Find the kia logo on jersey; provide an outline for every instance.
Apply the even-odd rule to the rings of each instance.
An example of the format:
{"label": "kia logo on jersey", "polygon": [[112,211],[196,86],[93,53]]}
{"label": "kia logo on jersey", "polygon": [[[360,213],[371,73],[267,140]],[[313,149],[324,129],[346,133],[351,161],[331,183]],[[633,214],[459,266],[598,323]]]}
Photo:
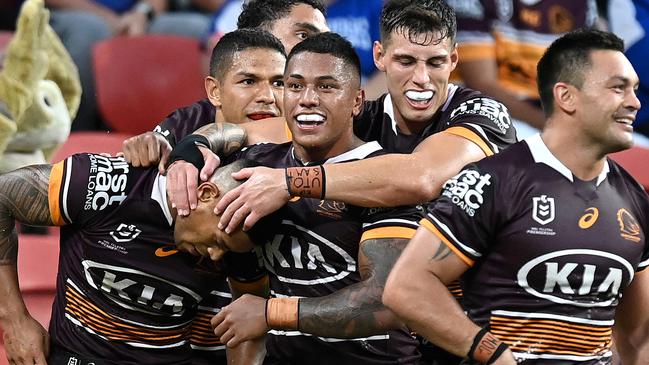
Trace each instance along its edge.
{"label": "kia logo on jersey", "polygon": [[123,308],[154,315],[163,315],[181,317],[189,307],[190,309],[203,298],[197,293],[186,287],[170,281],[135,269],[100,263],[85,259],[82,263],[87,281],[89,285]]}
{"label": "kia logo on jersey", "polygon": [[553,221],[555,217],[555,205],[554,198],[550,198],[545,195],[542,195],[538,197],[533,197],[533,206],[532,217],[538,224],[545,225]]}
{"label": "kia logo on jersey", "polygon": [[518,270],[517,277],[518,285],[525,289],[528,293],[536,297],[545,299],[558,304],[568,304],[581,307],[605,307],[614,304],[623,289],[632,279],[634,275],[634,267],[625,259],[617,255],[607,252],[589,249],[568,249],[553,252],[539,256],[529,261]]}

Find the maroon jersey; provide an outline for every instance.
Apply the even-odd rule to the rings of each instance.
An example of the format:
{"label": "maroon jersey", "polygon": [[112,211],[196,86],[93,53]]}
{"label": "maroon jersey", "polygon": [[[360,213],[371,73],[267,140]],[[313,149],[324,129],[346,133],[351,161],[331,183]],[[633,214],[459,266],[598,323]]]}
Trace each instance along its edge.
{"label": "maroon jersey", "polygon": [[[336,201],[302,198],[296,198],[287,203],[283,208],[256,224],[250,234],[257,241],[267,241],[259,249],[259,255],[270,275],[270,286],[274,296],[320,297],[328,295],[348,286],[359,282],[358,261],[359,242],[371,238],[411,238],[423,213],[415,208],[394,214],[392,209],[367,209]],[[318,337],[298,331],[271,330],[267,339],[268,361],[273,364],[416,364],[419,356],[414,338],[404,329],[365,338],[347,339]],[[251,159],[269,167],[286,167],[305,166],[294,154],[292,143],[255,145],[242,150],[237,157]],[[314,164],[342,163],[380,154],[380,146],[374,141],[340,155]]]}
{"label": "maroon jersey", "polygon": [[524,363],[566,364],[571,363],[598,364],[610,362],[611,332],[616,307],[623,292],[637,272],[649,266],[649,253],[645,236],[649,225],[649,204],[647,195],[639,184],[615,162],[608,160],[601,174],[594,181],[582,181],[573,176],[569,169],[553,156],[537,134],[495,156],[470,165],[445,184],[441,197],[429,205],[427,218],[422,222],[460,257],[470,268],[462,278],[463,305],[470,318],[482,326],[488,325],[492,333],[509,345],[516,358]]}
{"label": "maroon jersey", "polygon": [[54,165],[50,176],[49,191],[50,210],[54,223],[61,226],[59,269],[56,295],[49,332],[53,343],[79,355],[93,359],[114,360],[119,359],[119,363],[141,363],[144,359],[151,364],[225,363],[223,347],[209,330],[209,314],[229,303],[223,265],[216,266],[209,260],[202,260],[174,249],[172,216],[167,204],[164,178],[154,169],[133,168],[120,157],[108,157],[92,154],[76,154]]}
{"label": "maroon jersey", "polygon": [[159,133],[165,137],[172,146],[173,146],[184,137],[192,133],[199,128],[205,125],[215,122],[216,108],[212,105],[208,99],[203,99],[191,105],[176,110],[170,114],[154,128],[154,132]]}
{"label": "maroon jersey", "polygon": [[447,101],[434,115],[426,128],[419,133],[410,135],[404,134],[398,128],[390,95],[386,94],[377,100],[365,102],[363,111],[354,121],[354,133],[364,141],[378,141],[387,152],[410,153],[422,141],[433,134],[441,132],[454,134],[469,139],[481,148],[487,156],[498,152],[516,141],[516,132],[512,126],[508,110],[503,104],[479,92],[460,86],[449,84]]}

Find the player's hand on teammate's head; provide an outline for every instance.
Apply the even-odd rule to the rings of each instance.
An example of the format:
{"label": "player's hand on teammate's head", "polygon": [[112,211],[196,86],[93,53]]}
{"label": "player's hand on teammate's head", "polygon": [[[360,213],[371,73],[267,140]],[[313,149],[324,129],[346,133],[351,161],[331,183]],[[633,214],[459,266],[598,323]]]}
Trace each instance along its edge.
{"label": "player's hand on teammate's head", "polygon": [[238,180],[248,179],[245,183],[231,190],[222,197],[215,208],[215,214],[220,215],[219,228],[224,229],[226,233],[234,232],[242,223],[244,232],[249,230],[257,221],[284,206],[290,199],[286,182],[284,169],[273,169],[265,167],[243,168],[231,176]]}
{"label": "player's hand on teammate's head", "polygon": [[173,207],[176,208],[179,215],[184,216],[188,215],[190,211],[196,208],[197,204],[197,197],[196,190],[200,182],[206,181],[214,172],[220,163],[219,157],[206,147],[200,147],[198,148],[202,155],[204,160],[204,164],[200,171],[191,163],[183,160],[177,160],[171,163],[166,170],[167,180],[167,193]]}
{"label": "player's hand on teammate's head", "polygon": [[161,134],[154,132],[146,132],[139,135],[131,137],[125,140],[122,148],[124,157],[127,162],[136,167],[148,167],[157,164],[162,174],[164,171],[164,166],[167,161],[172,148],[168,141]]}

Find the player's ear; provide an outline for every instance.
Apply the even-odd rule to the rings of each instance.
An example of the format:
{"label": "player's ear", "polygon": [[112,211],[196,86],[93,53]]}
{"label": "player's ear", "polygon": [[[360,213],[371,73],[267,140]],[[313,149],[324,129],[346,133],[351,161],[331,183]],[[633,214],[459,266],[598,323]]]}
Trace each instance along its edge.
{"label": "player's ear", "polygon": [[377,69],[384,72],[385,71],[384,56],[384,48],[380,41],[375,41],[373,45],[373,57],[375,65]]}
{"label": "player's ear", "polygon": [[214,183],[207,181],[200,184],[197,189],[197,196],[199,201],[204,202],[208,202],[214,200],[219,197],[220,191],[218,187]]}
{"label": "player's ear", "polygon": [[220,88],[221,88],[220,82],[216,78],[208,75],[205,79],[204,84],[207,96],[211,103],[213,105],[218,108],[221,108],[222,105]]}
{"label": "player's ear", "polygon": [[576,109],[577,90],[575,86],[565,83],[561,82],[557,82],[553,88],[553,93],[555,106],[559,108],[568,114],[574,113]]}
{"label": "player's ear", "polygon": [[354,117],[358,116],[361,112],[362,111],[365,99],[365,92],[363,89],[359,89],[356,94],[354,102],[354,106],[352,110],[353,116]]}

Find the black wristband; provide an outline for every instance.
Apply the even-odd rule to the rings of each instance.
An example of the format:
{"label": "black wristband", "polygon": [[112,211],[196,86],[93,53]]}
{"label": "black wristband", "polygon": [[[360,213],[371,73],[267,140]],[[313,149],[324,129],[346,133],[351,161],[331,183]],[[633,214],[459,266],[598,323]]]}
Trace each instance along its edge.
{"label": "black wristband", "polygon": [[476,335],[470,348],[467,357],[479,363],[487,365],[494,363],[508,347],[508,345],[500,340],[489,332],[488,328],[484,327]]}
{"label": "black wristband", "polygon": [[167,166],[168,167],[174,162],[181,160],[188,162],[195,166],[200,172],[205,164],[204,158],[198,147],[201,146],[209,148],[209,142],[205,136],[191,134],[182,139],[173,149],[170,154]]}
{"label": "black wristband", "polygon": [[494,352],[490,358],[487,362],[486,365],[490,365],[494,363],[502,354],[506,349],[507,351],[508,346],[505,342],[501,342],[497,349]]}

